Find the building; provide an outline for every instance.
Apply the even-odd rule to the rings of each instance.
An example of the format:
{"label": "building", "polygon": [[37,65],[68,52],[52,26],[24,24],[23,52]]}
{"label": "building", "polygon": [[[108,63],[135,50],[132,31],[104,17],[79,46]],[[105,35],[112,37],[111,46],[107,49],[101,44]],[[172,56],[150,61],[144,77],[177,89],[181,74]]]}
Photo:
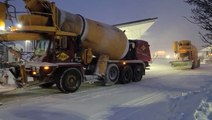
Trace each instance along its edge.
{"label": "building", "polygon": [[212,45],[209,46],[204,48],[200,50],[199,55],[200,58],[202,63],[207,64],[212,64]]}

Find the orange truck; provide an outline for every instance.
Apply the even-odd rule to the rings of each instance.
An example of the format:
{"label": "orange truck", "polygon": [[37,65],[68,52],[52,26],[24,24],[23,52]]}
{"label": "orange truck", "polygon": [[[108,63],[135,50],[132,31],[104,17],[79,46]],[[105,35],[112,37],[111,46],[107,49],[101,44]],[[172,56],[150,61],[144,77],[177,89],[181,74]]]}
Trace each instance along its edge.
{"label": "orange truck", "polygon": [[179,41],[175,41],[173,44],[173,50],[176,55],[176,59],[177,59],[176,61],[172,61],[170,62],[172,67],[183,69],[185,68],[185,69],[189,68],[192,69],[200,67],[200,59],[198,57],[198,52],[197,48],[193,45],[192,45],[191,41],[187,40],[181,40]]}
{"label": "orange truck", "polygon": [[[118,82],[124,84],[129,83],[132,81],[136,82],[141,80],[143,75],[145,75],[145,70],[149,65],[149,61],[151,61],[149,46],[148,42],[141,40],[128,40],[124,32],[114,26],[88,19],[78,14],[73,14],[62,10],[57,7],[54,2],[50,2],[47,0],[23,0],[25,4],[26,8],[29,12],[25,14],[22,14],[17,17],[18,21],[23,26],[11,26],[9,31],[2,31],[0,35],[0,41],[8,41],[31,40],[35,42],[34,54],[29,61],[12,65],[10,72],[14,75],[17,85],[21,86],[29,83],[28,76],[33,77],[33,80],[39,82],[40,87],[47,88],[55,84],[56,84],[57,88],[64,93],[76,92],[84,81],[87,75],[94,75],[105,85],[107,84],[112,85]],[[6,10],[10,5],[6,3],[0,3],[1,16],[0,17],[0,23],[2,30],[3,30],[5,23],[5,14],[9,15],[8,11]]]}

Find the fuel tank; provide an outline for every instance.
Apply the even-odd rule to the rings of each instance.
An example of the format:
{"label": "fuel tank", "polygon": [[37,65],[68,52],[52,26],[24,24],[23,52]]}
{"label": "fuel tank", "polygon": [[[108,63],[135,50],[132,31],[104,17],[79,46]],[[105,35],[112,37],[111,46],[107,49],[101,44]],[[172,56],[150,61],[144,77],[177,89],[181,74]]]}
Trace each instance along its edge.
{"label": "fuel tank", "polygon": [[120,59],[124,58],[128,51],[129,47],[128,39],[127,38],[123,31],[113,26],[109,25],[99,22],[89,19],[83,17],[83,16],[66,12],[59,9],[60,13],[59,11],[60,24],[61,30],[71,32],[77,33],[80,37],[81,42],[84,48],[91,48],[93,53],[97,56],[101,55],[102,54],[108,55],[110,59]]}

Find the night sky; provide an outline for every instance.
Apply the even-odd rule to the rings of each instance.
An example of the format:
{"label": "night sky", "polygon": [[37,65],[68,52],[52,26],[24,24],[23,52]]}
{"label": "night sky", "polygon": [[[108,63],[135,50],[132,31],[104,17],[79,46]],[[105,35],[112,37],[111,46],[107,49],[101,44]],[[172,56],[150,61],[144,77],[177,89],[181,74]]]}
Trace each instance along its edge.
{"label": "night sky", "polygon": [[[66,11],[77,14],[80,14],[87,18],[102,22],[107,24],[111,24],[111,25],[143,19],[155,17],[159,17],[157,21],[147,32],[141,39],[148,41],[151,47],[152,52],[159,50],[164,50],[168,53],[172,55],[174,53],[171,49],[173,41],[185,39],[192,40],[193,44],[197,46],[200,49],[202,45],[204,45],[199,36],[198,33],[201,29],[199,27],[187,21],[183,16],[189,17],[191,14],[191,7],[185,3],[181,0],[91,0],[87,1],[83,0],[52,0],[57,4],[59,8],[61,8]],[[10,2],[16,5],[21,6],[21,0],[17,0],[14,2]]]}

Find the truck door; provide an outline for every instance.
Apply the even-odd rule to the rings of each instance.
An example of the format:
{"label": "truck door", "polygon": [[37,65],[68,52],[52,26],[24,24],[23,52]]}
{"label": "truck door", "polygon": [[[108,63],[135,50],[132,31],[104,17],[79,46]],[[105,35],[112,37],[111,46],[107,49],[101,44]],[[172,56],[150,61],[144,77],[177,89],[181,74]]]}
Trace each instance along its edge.
{"label": "truck door", "polygon": [[69,62],[73,62],[74,54],[74,42],[71,38],[65,37],[61,38],[63,39],[55,40],[55,51],[56,55],[55,53],[56,62],[65,62],[63,63]]}
{"label": "truck door", "polygon": [[151,61],[151,56],[148,42],[141,40],[137,40],[136,43],[135,47],[136,51],[135,49],[136,53],[136,58],[139,60],[143,60],[141,61],[147,62]]}

